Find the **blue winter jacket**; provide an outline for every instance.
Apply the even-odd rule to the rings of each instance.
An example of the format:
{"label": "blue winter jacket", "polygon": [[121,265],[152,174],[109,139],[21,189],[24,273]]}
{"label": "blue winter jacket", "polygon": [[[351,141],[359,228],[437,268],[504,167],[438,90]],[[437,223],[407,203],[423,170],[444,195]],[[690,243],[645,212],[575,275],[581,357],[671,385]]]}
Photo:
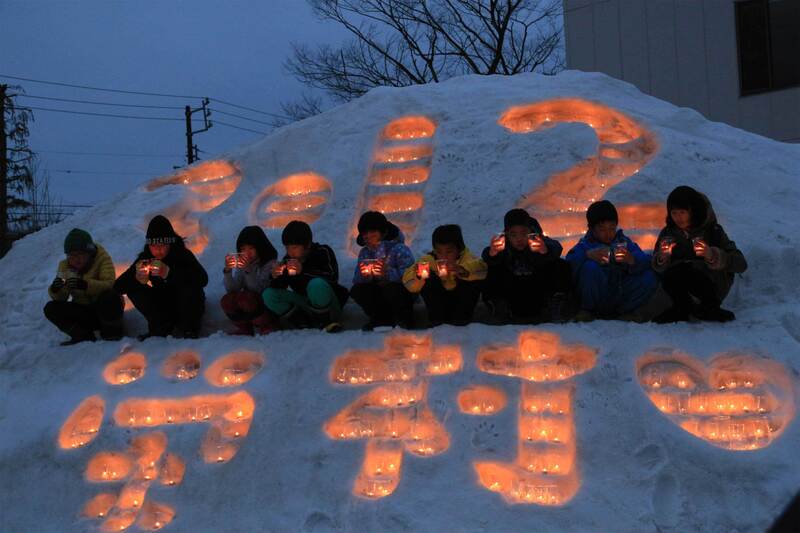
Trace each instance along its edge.
{"label": "blue winter jacket", "polygon": [[[638,274],[650,268],[651,260],[651,255],[642,251],[640,247],[633,241],[624,235],[623,231],[619,228],[611,244],[612,250],[611,261],[606,265],[608,268],[621,269],[625,272],[632,274]],[[588,251],[600,247],[607,247],[609,246],[595,239],[590,229],[581,239],[567,254],[565,259],[570,263],[574,277],[577,278],[583,264],[587,261],[592,261],[586,255]],[[634,265],[629,265],[622,263],[618,263],[614,260],[613,253],[613,248],[616,242],[625,242],[627,249],[633,256],[635,260]]]}
{"label": "blue winter jacket", "polygon": [[[393,225],[393,228],[379,244],[377,248],[373,250],[366,246],[362,247],[359,253],[358,260],[354,270],[353,284],[364,283],[375,281],[402,282],[402,277],[405,270],[414,263],[414,257],[411,251],[404,243],[404,234]],[[365,259],[384,259],[384,275],[380,278],[365,277],[361,275],[359,264]]]}

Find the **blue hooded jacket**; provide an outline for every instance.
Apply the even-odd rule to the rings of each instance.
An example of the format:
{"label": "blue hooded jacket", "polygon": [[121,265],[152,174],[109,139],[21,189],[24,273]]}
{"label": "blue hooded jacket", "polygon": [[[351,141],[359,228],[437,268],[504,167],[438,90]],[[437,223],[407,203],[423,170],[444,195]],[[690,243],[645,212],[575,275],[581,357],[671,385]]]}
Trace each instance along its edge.
{"label": "blue hooded jacket", "polygon": [[[613,269],[618,269],[630,274],[638,274],[650,268],[651,259],[651,255],[642,251],[640,247],[633,241],[624,235],[623,231],[619,228],[610,246],[613,247],[618,242],[625,242],[627,250],[633,256],[635,261],[633,265],[629,265],[622,263],[617,263],[612,256],[611,260],[608,264],[603,266]],[[609,246],[597,240],[590,229],[581,239],[567,254],[565,258],[570,264],[573,272],[573,277],[577,278],[582,266],[587,260],[591,260],[586,255],[588,251],[596,248]]]}
{"label": "blue hooded jacket", "polygon": [[[384,238],[374,250],[366,246],[362,246],[358,256],[358,261],[354,269],[353,284],[364,283],[375,281],[402,282],[402,277],[405,270],[414,263],[414,257],[412,252],[404,243],[404,234],[395,226],[390,223],[390,227]],[[359,264],[366,259],[379,259],[384,260],[384,276],[377,279],[362,276],[360,271]]]}

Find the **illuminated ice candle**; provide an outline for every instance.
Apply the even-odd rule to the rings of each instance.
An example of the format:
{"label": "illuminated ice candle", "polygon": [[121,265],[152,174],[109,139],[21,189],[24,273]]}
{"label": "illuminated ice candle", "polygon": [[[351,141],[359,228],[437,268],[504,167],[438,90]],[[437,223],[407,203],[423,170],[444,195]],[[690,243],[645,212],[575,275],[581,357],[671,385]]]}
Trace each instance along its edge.
{"label": "illuminated ice candle", "polygon": [[448,260],[440,259],[436,261],[438,274],[440,277],[444,277],[448,276],[449,273],[448,268],[447,261]]}
{"label": "illuminated ice candle", "polygon": [[426,262],[422,262],[417,265],[417,273],[420,279],[428,279],[430,275],[430,263]]}

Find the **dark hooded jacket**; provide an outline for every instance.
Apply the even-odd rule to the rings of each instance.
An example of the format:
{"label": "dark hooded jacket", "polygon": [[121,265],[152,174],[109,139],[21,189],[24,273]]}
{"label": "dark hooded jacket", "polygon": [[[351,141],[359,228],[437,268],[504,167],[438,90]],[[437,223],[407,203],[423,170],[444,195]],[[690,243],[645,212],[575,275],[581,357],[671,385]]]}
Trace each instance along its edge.
{"label": "dark hooded jacket", "polygon": [[[150,280],[154,291],[166,294],[186,288],[194,288],[201,290],[207,285],[208,281],[207,273],[191,251],[186,248],[183,239],[175,234],[176,240],[170,246],[169,254],[161,261],[169,266],[169,272],[166,279],[151,275]],[[127,294],[140,285],[136,278],[136,266],[139,261],[154,258],[147,244],[129,268],[117,278],[114,284],[115,291],[120,294]]]}
{"label": "dark hooded jacket", "polygon": [[529,229],[541,235],[548,250],[546,254],[535,253],[527,246],[521,250],[516,250],[507,243],[504,249],[493,257],[490,254],[490,246],[483,249],[482,258],[489,268],[490,276],[494,272],[510,274],[516,276],[531,276],[540,271],[543,265],[553,262],[560,258],[563,248],[559,242],[543,235],[542,228],[536,219],[531,217],[529,221]]}
{"label": "dark hooded jacket", "polygon": [[[306,295],[306,287],[312,279],[318,277],[327,281],[332,287],[342,307],[349,296],[349,291],[344,287],[338,284],[338,264],[333,250],[327,245],[312,242],[306,255],[302,262],[302,270],[299,275],[290,276],[286,271],[280,276],[272,280],[270,287],[278,289],[285,289],[290,288],[295,292]],[[285,255],[281,261],[285,262],[289,260],[289,256]]]}
{"label": "dark hooded jacket", "polygon": [[[675,243],[671,256],[654,252],[652,263],[655,272],[663,273],[674,265],[688,263],[706,273],[713,283],[718,297],[723,300],[733,284],[735,274],[744,272],[748,267],[744,256],[718,223],[712,205],[706,196],[698,192],[699,197],[705,212],[705,216],[700,224],[692,227],[687,231],[682,230],[676,226],[668,212],[666,225],[660,232],[655,247],[656,252],[660,249],[661,241],[666,237],[671,237]],[[694,254],[692,240],[696,237],[700,237],[708,245],[712,247],[712,259],[710,262]]]}

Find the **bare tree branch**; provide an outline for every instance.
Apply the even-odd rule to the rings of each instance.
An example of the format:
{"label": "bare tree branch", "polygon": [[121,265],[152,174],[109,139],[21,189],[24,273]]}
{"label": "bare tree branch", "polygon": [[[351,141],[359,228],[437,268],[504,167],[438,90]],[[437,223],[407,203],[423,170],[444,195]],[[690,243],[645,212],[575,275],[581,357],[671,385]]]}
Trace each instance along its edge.
{"label": "bare tree branch", "polygon": [[[562,43],[562,2],[558,0],[307,0],[318,18],[337,23],[347,30],[352,39],[339,46],[322,45],[313,49],[294,43],[292,56],[284,63],[286,70],[307,86],[324,91],[333,101],[347,101],[360,96],[375,86],[405,86],[440,81],[465,73],[510,75],[522,72],[556,73],[563,68]],[[300,101],[298,109],[310,109]]]}

